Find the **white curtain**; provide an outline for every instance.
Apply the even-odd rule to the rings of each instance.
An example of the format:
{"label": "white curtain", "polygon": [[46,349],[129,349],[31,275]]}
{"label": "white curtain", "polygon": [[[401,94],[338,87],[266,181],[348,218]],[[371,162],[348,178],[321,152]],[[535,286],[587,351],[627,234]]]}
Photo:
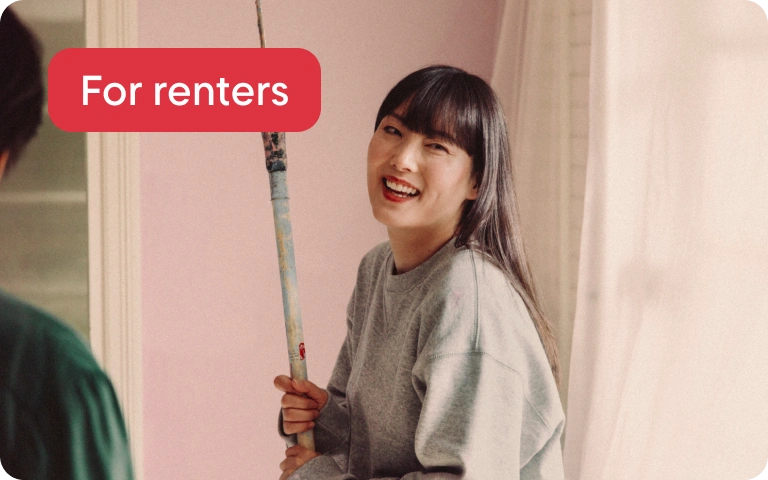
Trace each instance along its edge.
{"label": "white curtain", "polygon": [[749,480],[759,475],[768,460],[768,19],[759,6],[746,0],[595,0],[593,6],[589,149],[584,220],[571,368],[565,454],[568,479],[644,479]]}

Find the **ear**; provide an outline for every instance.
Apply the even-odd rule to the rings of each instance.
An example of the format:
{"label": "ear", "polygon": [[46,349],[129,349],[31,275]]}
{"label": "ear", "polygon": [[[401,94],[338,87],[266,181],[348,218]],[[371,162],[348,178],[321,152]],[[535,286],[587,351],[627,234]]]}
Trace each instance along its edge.
{"label": "ear", "polygon": [[0,180],[2,179],[8,160],[10,152],[9,150],[6,150],[0,153]]}
{"label": "ear", "polygon": [[478,190],[478,183],[476,177],[476,175],[473,175],[470,179],[471,187],[467,195],[466,200],[474,200],[477,198]]}

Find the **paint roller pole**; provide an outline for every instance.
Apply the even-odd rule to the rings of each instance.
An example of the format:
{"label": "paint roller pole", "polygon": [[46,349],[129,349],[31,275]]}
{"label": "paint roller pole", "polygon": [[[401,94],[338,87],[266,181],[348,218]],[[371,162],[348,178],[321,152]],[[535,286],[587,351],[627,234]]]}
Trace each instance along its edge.
{"label": "paint roller pole", "polygon": [[[286,332],[291,378],[298,380],[308,379],[296,274],[286,175],[287,159],[284,132],[263,132],[262,136],[269,178],[276,237]],[[298,444],[310,450],[315,451],[313,430],[297,434]],[[259,30],[262,48],[266,47],[263,32],[260,1],[256,0]]]}

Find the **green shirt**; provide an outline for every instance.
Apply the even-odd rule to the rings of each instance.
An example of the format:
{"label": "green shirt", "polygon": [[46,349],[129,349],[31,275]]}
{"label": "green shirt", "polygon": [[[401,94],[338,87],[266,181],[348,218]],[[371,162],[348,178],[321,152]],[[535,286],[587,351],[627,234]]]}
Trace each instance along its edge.
{"label": "green shirt", "polygon": [[13,477],[23,480],[55,479],[60,480],[131,480],[133,476],[126,430],[114,390],[108,378],[98,365],[89,350],[74,331],[51,316],[0,291],[0,461],[5,471]]}

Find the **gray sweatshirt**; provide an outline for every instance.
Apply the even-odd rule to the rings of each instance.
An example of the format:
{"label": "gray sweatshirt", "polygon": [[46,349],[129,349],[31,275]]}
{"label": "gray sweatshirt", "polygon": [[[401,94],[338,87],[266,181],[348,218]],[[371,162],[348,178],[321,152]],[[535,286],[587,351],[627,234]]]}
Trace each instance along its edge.
{"label": "gray sweatshirt", "polygon": [[[455,249],[453,239],[426,262],[404,274],[394,275],[393,255],[387,241],[366,254],[359,267],[357,283],[347,310],[347,335],[328,386],[329,400],[315,424],[316,451],[324,453],[296,470],[290,480],[445,479],[507,480],[522,479],[560,479],[564,478],[560,440],[565,418],[544,350],[525,305],[501,271],[479,253],[465,248]],[[296,438],[284,436],[292,445]]]}

